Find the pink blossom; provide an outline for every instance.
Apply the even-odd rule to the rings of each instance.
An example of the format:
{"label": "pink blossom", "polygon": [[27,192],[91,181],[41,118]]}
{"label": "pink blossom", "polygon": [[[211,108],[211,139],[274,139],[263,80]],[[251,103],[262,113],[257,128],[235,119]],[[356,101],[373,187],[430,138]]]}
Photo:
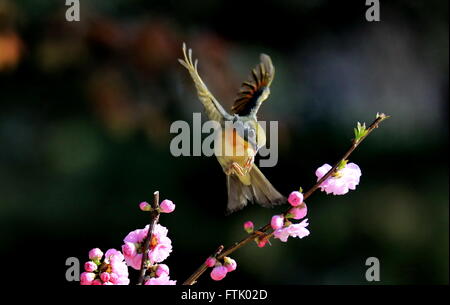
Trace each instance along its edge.
{"label": "pink blossom", "polygon": [[110,282],[116,285],[128,285],[130,281],[128,277],[128,268],[124,260],[123,254],[119,251],[115,249],[110,249],[105,253],[104,264],[108,265],[107,269],[110,274]]}
{"label": "pink blossom", "polygon": [[89,251],[89,259],[94,260],[99,260],[103,257],[103,253],[99,248],[95,248]]}
{"label": "pink blossom", "polygon": [[141,202],[139,205],[139,208],[143,211],[150,211],[151,209],[151,207],[149,203],[144,201],[145,202]]}
{"label": "pink blossom", "polygon": [[226,275],[228,271],[228,270],[226,267],[222,266],[217,266],[213,268],[210,275],[213,280],[218,281],[223,279]]}
{"label": "pink blossom", "polygon": [[110,273],[106,272],[102,272],[100,275],[100,279],[104,282],[108,282],[110,279],[111,278]]}
{"label": "pink blossom", "polygon": [[216,263],[216,259],[213,257],[208,257],[205,263],[208,267],[213,267]]}
{"label": "pink blossom", "polygon": [[304,218],[307,214],[307,207],[305,203],[303,203],[299,206],[297,206],[290,209],[288,213],[292,215],[292,218],[298,220]]}
{"label": "pink blossom", "polygon": [[288,198],[288,202],[294,207],[300,205],[303,201],[303,194],[297,191],[292,191]]}
{"label": "pink blossom", "polygon": [[85,263],[84,266],[85,271],[89,272],[93,272],[97,270],[97,266],[94,262],[90,261],[89,261]]}
{"label": "pink blossom", "polygon": [[283,242],[286,242],[289,236],[302,238],[309,235],[310,233],[308,229],[305,228],[309,225],[308,220],[309,219],[304,219],[303,221],[297,224],[292,224],[286,227],[279,229],[274,232],[274,237],[279,239]]}
{"label": "pink blossom", "polygon": [[83,285],[92,285],[93,282],[95,278],[95,273],[89,272],[82,272],[80,276],[80,284]]}
{"label": "pink blossom", "polygon": [[123,254],[119,251],[115,249],[110,249],[106,251],[104,261],[109,264],[110,263],[112,263],[116,261],[123,261],[124,259],[124,258]]}
{"label": "pink blossom", "polygon": [[227,269],[228,272],[232,272],[232,271],[236,270],[237,266],[237,264],[235,260],[229,257],[225,257],[224,260],[224,265]]}
{"label": "pink blossom", "polygon": [[164,261],[170,254],[172,250],[171,242],[169,238],[165,237],[158,241],[158,244],[152,247],[148,254],[149,259],[152,264]]}
{"label": "pink blossom", "polygon": [[[359,166],[354,163],[347,163],[345,167],[341,169],[334,174],[327,178],[320,186],[321,190],[326,192],[327,194],[342,195],[346,194],[350,190],[355,190],[357,185],[359,184],[361,173]],[[325,164],[316,170],[317,182],[332,168],[330,164]]]}
{"label": "pink blossom", "polygon": [[143,254],[141,253],[137,254],[133,255],[135,256],[129,256],[125,255],[125,260],[128,266],[133,268],[136,270],[140,270],[140,269],[142,262]]}
{"label": "pink blossom", "polygon": [[271,220],[271,226],[274,230],[282,228],[284,224],[284,219],[283,215],[274,215]]}
{"label": "pink blossom", "polygon": [[[142,262],[144,243],[148,233],[149,227],[148,225],[143,229],[138,229],[131,232],[123,239],[125,244],[121,247],[125,256],[125,260],[128,265],[134,269],[139,270]],[[154,227],[149,249],[148,256],[151,264],[162,262],[170,255],[172,248],[171,240],[167,237],[168,229],[158,223]]]}
{"label": "pink blossom", "polygon": [[92,283],[92,285],[102,285],[102,281],[98,279],[95,279]]}
{"label": "pink blossom", "polygon": [[161,213],[170,213],[174,211],[175,209],[175,205],[171,200],[165,199],[160,204],[160,209]]}
{"label": "pink blossom", "polygon": [[136,246],[134,243],[129,242],[125,242],[124,246],[123,244],[122,247],[122,251],[125,256],[135,256],[137,251]]}
{"label": "pink blossom", "polygon": [[144,283],[144,285],[176,285],[176,281],[174,280],[170,280],[170,277],[166,274],[165,273],[160,276],[161,277],[151,278]]}
{"label": "pink blossom", "polygon": [[157,268],[155,272],[156,276],[159,277],[163,275],[164,274],[169,275],[169,267],[165,264],[158,264]]}
{"label": "pink blossom", "polygon": [[252,233],[254,229],[254,225],[253,222],[249,221],[246,221],[244,224],[244,228],[247,233]]}

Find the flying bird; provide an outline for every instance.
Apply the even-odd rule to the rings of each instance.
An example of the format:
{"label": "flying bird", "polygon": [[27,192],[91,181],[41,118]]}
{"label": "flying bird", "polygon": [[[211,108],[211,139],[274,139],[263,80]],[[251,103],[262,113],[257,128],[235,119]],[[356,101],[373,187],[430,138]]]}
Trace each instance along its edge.
{"label": "flying bird", "polygon": [[192,61],[192,49],[186,50],[186,44],[183,43],[183,51],[184,59],[179,59],[180,63],[188,70],[194,82],[198,96],[204,107],[209,120],[217,122],[220,127],[217,136],[219,145],[215,148],[216,156],[226,176],[228,196],[227,212],[231,213],[241,209],[246,206],[248,202],[253,202],[265,207],[269,207],[286,202],[286,198],[277,191],[254,163],[255,157],[259,149],[266,144],[266,137],[265,132],[257,120],[256,116],[260,107],[270,94],[270,85],[274,77],[275,70],[270,57],[264,53],[259,56],[261,61],[251,72],[249,80],[243,82],[229,114],[208,89],[199,74],[197,68],[198,60]]}

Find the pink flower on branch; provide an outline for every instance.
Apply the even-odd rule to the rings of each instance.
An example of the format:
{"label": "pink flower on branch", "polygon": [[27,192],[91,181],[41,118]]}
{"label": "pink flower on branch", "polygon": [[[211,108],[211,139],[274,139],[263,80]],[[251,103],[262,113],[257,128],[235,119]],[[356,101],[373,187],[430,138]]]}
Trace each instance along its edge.
{"label": "pink flower on branch", "polygon": [[[357,185],[359,184],[361,173],[359,166],[354,163],[348,163],[343,166],[343,168],[338,170],[325,180],[320,186],[321,190],[326,192],[327,194],[342,195],[346,194],[350,190],[355,190]],[[332,166],[328,164],[325,164],[316,170],[317,181],[319,181],[328,171],[332,169]]]}
{"label": "pink flower on branch", "polygon": [[[144,243],[148,233],[149,225],[148,225],[143,229],[138,229],[131,232],[124,238],[124,245],[121,246],[125,256],[125,260],[129,266],[137,270],[140,270],[143,254]],[[156,224],[154,228],[150,244],[148,255],[151,264],[162,262],[170,255],[172,248],[171,240],[167,237],[168,229],[160,224]]]}
{"label": "pink flower on branch", "polygon": [[310,233],[308,229],[305,228],[309,225],[308,220],[309,219],[304,219],[303,221],[297,224],[291,224],[288,226],[274,231],[274,237],[279,239],[283,242],[287,242],[288,237],[297,237],[302,238],[309,235]]}

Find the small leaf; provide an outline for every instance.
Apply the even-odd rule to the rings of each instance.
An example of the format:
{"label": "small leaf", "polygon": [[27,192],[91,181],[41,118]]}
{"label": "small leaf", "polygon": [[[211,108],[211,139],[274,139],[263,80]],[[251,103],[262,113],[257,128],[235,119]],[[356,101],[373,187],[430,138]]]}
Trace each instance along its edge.
{"label": "small leaf", "polygon": [[360,141],[360,139],[367,135],[367,131],[365,123],[361,124],[360,122],[357,122],[357,127],[355,128],[354,129],[355,138],[354,139],[356,143]]}
{"label": "small leaf", "polygon": [[337,168],[336,169],[337,171],[341,170],[346,167],[346,166],[348,162],[348,160],[341,160],[339,163]]}

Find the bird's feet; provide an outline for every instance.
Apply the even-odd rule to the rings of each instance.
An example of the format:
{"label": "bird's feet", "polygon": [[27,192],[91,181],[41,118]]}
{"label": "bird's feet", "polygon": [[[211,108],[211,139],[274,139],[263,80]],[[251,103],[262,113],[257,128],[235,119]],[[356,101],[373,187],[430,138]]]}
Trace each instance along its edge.
{"label": "bird's feet", "polygon": [[234,162],[225,170],[225,174],[228,175],[235,174],[239,176],[244,176],[248,174],[252,167],[254,162],[254,156],[250,157],[249,157],[243,167],[239,164],[236,162]]}

